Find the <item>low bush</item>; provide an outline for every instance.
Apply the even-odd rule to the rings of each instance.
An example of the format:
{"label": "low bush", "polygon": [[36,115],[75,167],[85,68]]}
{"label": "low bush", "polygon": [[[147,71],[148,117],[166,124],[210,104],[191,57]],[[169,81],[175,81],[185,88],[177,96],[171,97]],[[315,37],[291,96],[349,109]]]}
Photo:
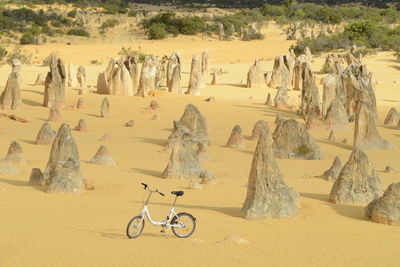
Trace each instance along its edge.
{"label": "low bush", "polygon": [[152,24],[148,30],[148,39],[153,40],[158,40],[163,39],[167,37],[167,33],[165,29],[166,28],[165,24],[162,24],[158,23],[156,24]]}
{"label": "low bush", "polygon": [[111,28],[112,28],[120,24],[118,20],[116,19],[108,19],[102,23],[100,27],[101,30],[105,30]]}
{"label": "low bush", "polygon": [[36,39],[34,35],[28,32],[26,33],[24,33],[20,39],[20,44],[24,45],[29,44],[33,44],[35,43],[35,39]]}
{"label": "low bush", "polygon": [[86,30],[85,29],[75,28],[76,29],[71,29],[66,33],[69,35],[81,36],[86,37],[90,37],[90,33]]}

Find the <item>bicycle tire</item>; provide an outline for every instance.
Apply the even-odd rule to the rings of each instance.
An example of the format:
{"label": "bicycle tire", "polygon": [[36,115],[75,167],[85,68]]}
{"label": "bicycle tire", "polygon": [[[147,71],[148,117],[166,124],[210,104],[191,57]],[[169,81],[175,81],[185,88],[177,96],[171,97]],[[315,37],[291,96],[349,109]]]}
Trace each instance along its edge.
{"label": "bicycle tire", "polygon": [[175,235],[176,236],[180,238],[187,238],[193,234],[196,228],[196,220],[192,215],[188,213],[183,212],[178,214],[171,220],[171,224],[173,225],[179,223],[181,220],[181,218],[185,218],[189,219],[189,223],[191,223],[192,227],[192,229],[186,234],[182,234],[178,232],[180,228],[181,229],[184,229],[180,227],[176,227],[172,226],[172,231]]}
{"label": "bicycle tire", "polygon": [[[129,239],[133,239],[139,237],[141,234],[143,230],[145,225],[145,221],[143,217],[139,215],[134,217],[129,221],[129,222],[126,229],[126,233]],[[141,221],[141,225],[138,232],[135,234],[134,235],[130,233],[131,224],[137,220],[140,219]]]}

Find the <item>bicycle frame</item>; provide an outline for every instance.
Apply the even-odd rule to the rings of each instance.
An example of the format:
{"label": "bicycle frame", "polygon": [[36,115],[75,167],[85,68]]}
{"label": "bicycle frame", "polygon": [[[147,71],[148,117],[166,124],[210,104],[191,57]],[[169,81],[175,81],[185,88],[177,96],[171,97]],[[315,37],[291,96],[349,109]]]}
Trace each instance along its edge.
{"label": "bicycle frame", "polygon": [[141,212],[142,220],[146,217],[151,224],[155,225],[169,228],[172,226],[180,228],[184,228],[184,225],[180,224],[170,224],[171,220],[177,215],[175,211],[175,206],[174,208],[177,198],[176,196],[175,199],[172,205],[169,213],[165,221],[154,221],[151,217],[150,212],[147,206],[151,197],[152,193],[156,192],[154,191],[150,191],[149,189],[149,194],[146,201],[145,202]]}

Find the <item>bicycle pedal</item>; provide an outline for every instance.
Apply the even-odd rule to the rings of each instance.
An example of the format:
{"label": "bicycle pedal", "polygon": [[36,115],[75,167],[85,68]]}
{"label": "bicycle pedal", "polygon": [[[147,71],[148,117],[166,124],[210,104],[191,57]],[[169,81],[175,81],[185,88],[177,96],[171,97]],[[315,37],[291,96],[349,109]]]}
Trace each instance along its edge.
{"label": "bicycle pedal", "polygon": [[165,230],[160,230],[161,233],[165,233]]}

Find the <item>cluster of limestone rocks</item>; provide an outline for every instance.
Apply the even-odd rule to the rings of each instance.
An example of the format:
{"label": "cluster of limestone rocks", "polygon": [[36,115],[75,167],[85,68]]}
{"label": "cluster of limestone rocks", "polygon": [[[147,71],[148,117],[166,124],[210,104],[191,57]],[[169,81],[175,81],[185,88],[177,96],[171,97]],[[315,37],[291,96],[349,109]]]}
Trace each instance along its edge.
{"label": "cluster of limestone rocks", "polygon": [[[288,90],[300,91],[299,116],[305,120],[304,124],[296,120],[277,117],[274,131],[270,130],[268,122],[260,120],[255,123],[250,139],[257,141],[247,185],[247,192],[242,209],[242,216],[247,219],[278,218],[290,218],[300,215],[298,193],[284,182],[277,159],[321,160],[325,154],[308,131],[313,130],[331,130],[330,141],[335,141],[334,130],[349,129],[349,123],[354,122],[353,151],[344,166],[337,156],[331,167],[321,175],[324,179],[334,182],[329,197],[329,202],[345,204],[367,204],[365,211],[367,217],[376,222],[400,226],[400,183],[391,184],[383,194],[379,177],[365,151],[372,149],[394,149],[393,145],[381,138],[376,126],[377,112],[374,82],[371,74],[363,63],[361,56],[355,57],[355,47],[345,55],[328,54],[323,68],[330,71],[323,81],[323,96],[320,100],[316,79],[311,67],[312,55],[307,47],[302,55],[296,56],[292,50],[286,55],[276,57],[272,71],[268,73],[263,72],[260,60],[256,60],[249,70],[247,77],[247,88],[267,86],[278,90],[275,99],[269,94],[265,105],[281,109],[294,109],[288,102]],[[208,160],[209,122],[195,105],[188,103],[181,118],[173,122],[174,129],[168,138],[166,149],[171,154],[161,177],[168,179],[176,178],[191,181],[192,188],[198,186],[193,181],[200,178],[202,184],[216,184],[216,177],[202,166],[202,160]],[[38,168],[32,169],[29,181],[30,185],[40,186],[50,193],[72,193],[79,194],[86,190],[94,189],[94,185],[82,176],[78,149],[68,124],[62,124],[56,132],[48,122],[44,122],[37,135],[35,145],[52,145],[47,165],[43,172]],[[136,56],[111,59],[105,71],[98,76],[97,93],[124,96],[146,96],[158,88],[163,71],[157,57],[147,56],[139,71],[139,60]],[[60,110],[65,109],[65,87],[87,87],[86,71],[82,66],[76,71],[71,62],[66,73],[63,61],[56,56],[52,56],[49,63],[50,70],[45,77],[38,77],[37,82],[44,85],[43,106],[49,107],[49,121],[61,122]],[[20,72],[22,63],[13,59],[11,73],[0,99],[0,109],[18,109],[21,103],[20,90],[22,83]],[[189,85],[186,94],[200,95],[200,89],[205,86],[205,77],[209,76],[208,53],[204,51],[201,57],[193,56],[191,66]],[[171,54],[165,71],[166,85],[168,92],[182,94],[181,77],[182,57],[176,52]],[[26,163],[21,145],[14,140],[5,157],[0,162],[0,174],[15,174],[19,171],[15,166]],[[115,166],[116,162],[104,144],[98,150],[88,162],[96,165]],[[247,146],[240,126],[235,124],[225,146],[236,149],[243,149]],[[386,126],[399,125],[400,114],[392,107],[385,120]],[[106,96],[100,104],[100,117],[107,119],[110,113],[110,101]],[[80,119],[74,130],[84,133],[87,129],[86,120]],[[161,106],[153,100],[145,111],[156,112]],[[87,108],[87,102],[80,98],[76,108]],[[102,141],[111,140],[111,135],[104,134]],[[125,126],[134,127],[133,119]],[[217,84],[215,72],[213,79]]]}
{"label": "cluster of limestone rocks", "polygon": [[190,78],[187,91],[183,91],[181,79],[182,62],[182,58],[179,52],[172,53],[168,59],[167,65],[165,68],[162,60],[155,56],[146,56],[141,64],[139,56],[122,56],[118,58],[112,58],[109,63],[105,71],[98,75],[97,84],[97,93],[102,94],[124,96],[136,96],[145,97],[151,95],[162,86],[162,82],[165,77],[165,82],[164,86],[167,88],[168,92],[180,94],[200,95],[201,88],[205,86],[206,79],[209,74],[209,59],[207,51],[203,51],[201,57],[194,55],[191,63]]}

